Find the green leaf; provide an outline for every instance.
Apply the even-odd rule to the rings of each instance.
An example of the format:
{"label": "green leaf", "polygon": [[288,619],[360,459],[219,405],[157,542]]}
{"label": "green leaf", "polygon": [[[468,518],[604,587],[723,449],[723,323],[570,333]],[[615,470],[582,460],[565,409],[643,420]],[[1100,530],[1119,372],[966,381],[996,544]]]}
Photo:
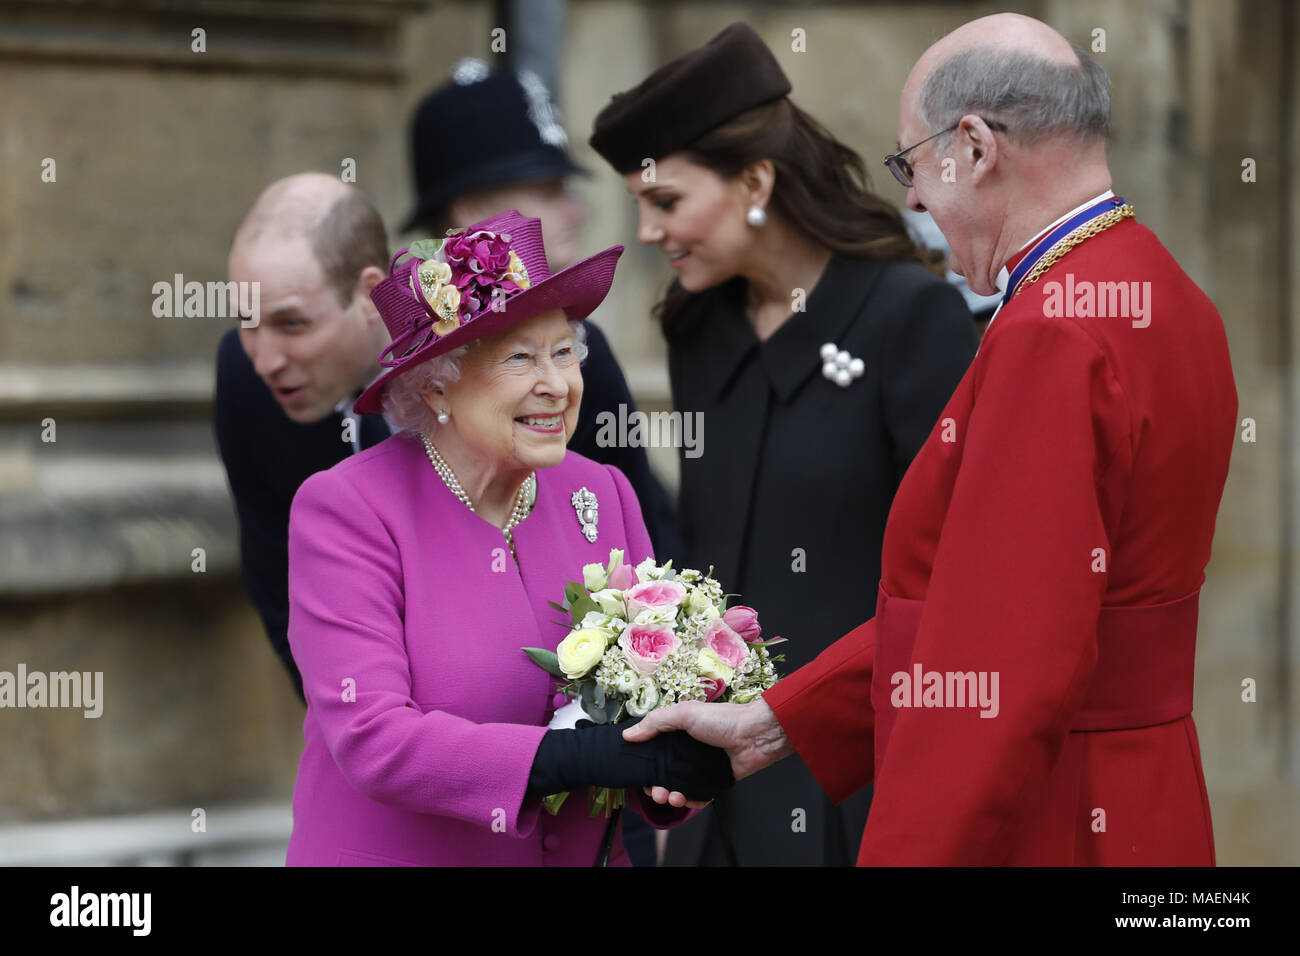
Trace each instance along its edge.
{"label": "green leaf", "polygon": [[554,676],[567,679],[567,675],[559,667],[556,652],[538,648],[525,648],[523,650],[535,664]]}
{"label": "green leaf", "polygon": [[753,642],[749,645],[752,647],[764,647],[787,642],[788,639],[781,637],[777,637],[764,641]]}
{"label": "green leaf", "polygon": [[547,796],[542,799],[542,806],[553,816],[557,814],[565,800],[570,795],[568,791]]}
{"label": "green leaf", "polygon": [[625,807],[627,802],[627,794],[624,788],[593,787],[589,789],[589,817],[594,818],[602,814],[608,818],[614,810]]}
{"label": "green leaf", "polygon": [[569,582],[565,587],[564,592],[567,603],[571,609],[573,604],[581,598],[589,595],[586,589],[582,584],[574,582]]}
{"label": "green leaf", "polygon": [[[583,685],[580,697],[583,710],[595,724],[605,724],[609,722],[603,706],[603,691],[594,680]],[[598,690],[601,694],[601,703],[597,704],[595,698]]]}
{"label": "green leaf", "polygon": [[552,601],[546,602],[554,609],[563,613],[567,613],[569,609],[566,605]]}
{"label": "green leaf", "polygon": [[600,611],[599,605],[588,595],[584,593],[582,597],[574,601],[569,610],[575,627],[579,625],[586,614],[592,611]]}
{"label": "green leaf", "polygon": [[442,240],[434,239],[422,239],[410,244],[408,251],[410,254],[425,260],[432,259],[440,249],[442,244]]}

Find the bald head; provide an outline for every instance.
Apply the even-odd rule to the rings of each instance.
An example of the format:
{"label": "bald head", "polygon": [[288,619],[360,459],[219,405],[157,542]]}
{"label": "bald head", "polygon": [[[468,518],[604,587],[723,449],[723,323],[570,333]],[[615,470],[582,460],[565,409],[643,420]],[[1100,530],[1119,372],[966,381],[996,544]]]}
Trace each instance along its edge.
{"label": "bald head", "polygon": [[235,233],[235,241],[255,241],[265,236],[283,239],[302,238],[314,231],[334,203],[348,195],[352,188],[337,178],[323,173],[307,172],[286,177],[273,182],[263,190],[246,213]]}
{"label": "bald head", "polygon": [[1072,44],[1056,31],[1040,21],[1016,13],[1001,13],[980,18],[960,26],[931,46],[918,61],[909,80],[918,75],[922,77],[942,59],[960,51],[971,49],[999,49],[1033,54],[1062,65],[1077,65],[1077,58]]}
{"label": "bald head", "polygon": [[309,172],[285,177],[266,187],[249,209],[235,232],[231,252],[305,245],[315,256],[325,277],[345,306],[353,295],[359,273],[368,266],[386,269],[388,262],[387,236],[381,218],[371,202],[360,190],[328,174]]}
{"label": "bald head", "polygon": [[1046,24],[1018,14],[1003,13],[977,19],[954,30],[930,47],[915,64],[903,91],[903,109],[914,112],[933,133],[949,127],[966,114],[977,114],[1006,124],[1008,137],[1021,144],[1033,144],[1047,138],[1065,138],[1088,144],[1103,141],[1109,132],[1109,82],[1103,70],[1088,55]]}

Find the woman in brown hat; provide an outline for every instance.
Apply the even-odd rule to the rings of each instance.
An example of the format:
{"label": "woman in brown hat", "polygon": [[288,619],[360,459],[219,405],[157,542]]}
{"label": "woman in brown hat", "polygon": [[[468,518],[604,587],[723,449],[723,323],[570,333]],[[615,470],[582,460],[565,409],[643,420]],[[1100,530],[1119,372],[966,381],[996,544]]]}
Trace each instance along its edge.
{"label": "woman in brown hat", "polygon": [[[792,87],[771,52],[748,25],[734,23],[703,47],[675,59],[611,102],[597,117],[591,144],[624,178],[639,207],[639,241],[659,246],[678,275],[656,310],[667,340],[674,407],[706,425],[703,454],[682,455],[679,520],[686,547],[680,565],[712,564],[724,587],[762,602],[765,626],[792,639],[785,647],[787,672],[802,665],[874,612],[884,523],[898,483],[975,353],[974,323],[959,293],[933,273],[925,253],[910,240],[897,209],[870,192],[862,159],[787,98]],[[669,837],[666,864],[852,865],[865,826],[869,789],[835,807],[797,756],[741,783]]]}

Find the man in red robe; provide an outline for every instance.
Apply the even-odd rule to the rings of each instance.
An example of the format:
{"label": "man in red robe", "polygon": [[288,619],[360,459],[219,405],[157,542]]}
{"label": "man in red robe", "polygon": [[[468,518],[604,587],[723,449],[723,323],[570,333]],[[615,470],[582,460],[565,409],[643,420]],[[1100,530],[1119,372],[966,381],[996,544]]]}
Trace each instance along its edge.
{"label": "man in red robe", "polygon": [[[633,740],[678,727],[730,751],[737,779],[797,750],[833,799],[842,799],[873,780],[876,788],[858,864],[1214,865],[1213,835],[1192,710],[1197,604],[1235,434],[1237,401],[1222,320],[1213,305],[1111,189],[1105,153],[1110,89],[1101,68],[1044,23],[1002,13],[964,25],[926,50],[907,80],[900,103],[899,152],[886,162],[908,189],[908,207],[929,210],[952,246],[952,264],[979,293],[1006,295],[973,362],[897,491],[886,528],[877,615],[750,704],[686,704],[653,712],[624,735]],[[655,799],[681,806],[686,797],[655,788]]]}

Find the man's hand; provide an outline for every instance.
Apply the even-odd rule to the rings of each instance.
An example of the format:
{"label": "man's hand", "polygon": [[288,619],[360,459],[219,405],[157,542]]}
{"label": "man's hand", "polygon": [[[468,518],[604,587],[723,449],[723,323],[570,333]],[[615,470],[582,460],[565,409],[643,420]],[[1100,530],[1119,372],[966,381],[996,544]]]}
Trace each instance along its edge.
{"label": "man's hand", "polygon": [[[766,767],[794,751],[770,707],[760,698],[748,704],[731,704],[686,702],[653,711],[623,733],[624,739],[633,742],[646,741],[661,732],[683,730],[699,741],[724,749],[730,758],[734,777],[738,781]],[[658,803],[697,808],[708,806],[706,802],[688,801],[682,793],[660,787],[646,788],[646,793]]]}

